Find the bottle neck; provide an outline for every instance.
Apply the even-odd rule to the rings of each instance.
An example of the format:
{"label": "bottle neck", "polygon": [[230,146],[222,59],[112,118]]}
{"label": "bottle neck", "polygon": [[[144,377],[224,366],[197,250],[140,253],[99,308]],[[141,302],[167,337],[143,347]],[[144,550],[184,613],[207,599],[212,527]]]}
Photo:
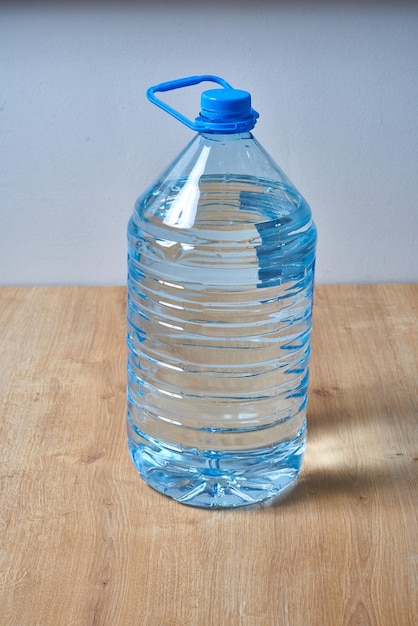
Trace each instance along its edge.
{"label": "bottle neck", "polygon": [[200,133],[200,136],[207,140],[217,143],[226,143],[239,140],[244,140],[253,139],[253,134],[249,131],[238,133]]}

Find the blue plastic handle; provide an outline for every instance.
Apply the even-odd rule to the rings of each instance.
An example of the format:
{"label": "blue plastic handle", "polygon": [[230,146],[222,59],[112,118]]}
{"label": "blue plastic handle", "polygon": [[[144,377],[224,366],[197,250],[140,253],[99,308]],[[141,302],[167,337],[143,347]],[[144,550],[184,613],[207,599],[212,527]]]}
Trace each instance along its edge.
{"label": "blue plastic handle", "polygon": [[218,76],[210,75],[203,75],[199,76],[192,76],[178,79],[171,81],[158,84],[149,88],[146,93],[148,100],[168,113],[191,129],[199,132],[207,129],[207,125],[204,123],[197,120],[193,121],[188,118],[172,107],[155,96],[155,92],[164,92],[194,85],[196,85],[202,82],[213,82],[218,84],[227,89],[232,89],[232,86],[226,81]]}

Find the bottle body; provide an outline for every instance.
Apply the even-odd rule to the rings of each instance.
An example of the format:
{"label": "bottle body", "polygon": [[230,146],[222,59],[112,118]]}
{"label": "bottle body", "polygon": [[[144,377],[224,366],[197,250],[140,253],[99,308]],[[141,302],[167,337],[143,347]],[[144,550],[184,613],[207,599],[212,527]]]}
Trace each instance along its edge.
{"label": "bottle body", "polygon": [[128,440],[131,457],[142,478],[153,487],[179,501],[202,507],[236,506],[254,503],[277,495],[293,485],[302,464],[306,438],[306,417],[316,233],[308,205],[249,132],[237,136],[219,137],[197,136],[164,175],[138,199],[128,230]]}

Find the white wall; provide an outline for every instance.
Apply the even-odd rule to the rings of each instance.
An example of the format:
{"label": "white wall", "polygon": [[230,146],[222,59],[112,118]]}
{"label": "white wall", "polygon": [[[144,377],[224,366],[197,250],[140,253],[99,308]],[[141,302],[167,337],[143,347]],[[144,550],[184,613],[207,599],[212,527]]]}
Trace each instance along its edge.
{"label": "white wall", "polygon": [[[214,73],[222,76],[238,87],[252,91],[254,107],[262,114],[254,133],[311,204],[319,232],[317,282],[418,281],[418,8],[417,4],[316,3],[227,2],[190,3],[157,1],[132,4],[0,5],[0,284],[121,284],[125,282],[125,228],[136,197],[191,137],[193,133],[147,102],[144,93],[147,86],[188,74]],[[181,104],[190,111],[190,98],[182,94]]]}

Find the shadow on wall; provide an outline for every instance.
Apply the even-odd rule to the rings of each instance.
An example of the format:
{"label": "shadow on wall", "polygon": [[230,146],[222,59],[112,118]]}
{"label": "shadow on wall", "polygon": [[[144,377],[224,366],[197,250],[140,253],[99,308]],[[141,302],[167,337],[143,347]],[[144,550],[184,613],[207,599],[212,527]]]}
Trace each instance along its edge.
{"label": "shadow on wall", "polygon": [[[122,8],[131,6],[138,8],[168,7],[172,10],[173,4],[172,0],[85,0],[30,0],[16,1],[10,0],[4,1],[0,0],[0,7],[33,7],[52,6],[56,8],[60,6],[83,7],[93,6],[102,7],[116,6]],[[308,9],[312,12],[316,8],[331,6],[334,10],[351,6],[367,9],[372,8],[411,6],[413,2],[406,0],[367,0],[347,0],[338,7],[333,0],[257,0],[257,9],[266,6],[288,8],[293,10],[298,9]],[[210,7],[236,7],[241,10],[244,6],[254,9],[254,0],[211,0]],[[200,9],[195,0],[176,0],[176,6],[190,6],[196,14]]]}

